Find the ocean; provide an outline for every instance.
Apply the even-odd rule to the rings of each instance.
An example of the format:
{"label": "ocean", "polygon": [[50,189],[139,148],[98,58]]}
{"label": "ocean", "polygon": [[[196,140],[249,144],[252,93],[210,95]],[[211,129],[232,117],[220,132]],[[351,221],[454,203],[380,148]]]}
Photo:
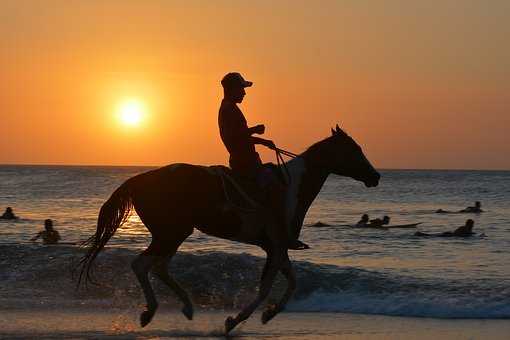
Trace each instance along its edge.
{"label": "ocean", "polygon": [[[353,180],[331,175],[306,216],[301,239],[312,247],[308,250],[290,252],[297,272],[298,290],[286,309],[293,312],[371,314],[411,317],[505,319],[510,317],[510,171],[406,170],[382,170],[380,185],[373,189]],[[99,258],[96,273],[105,286],[77,293],[69,270],[81,251],[75,245],[46,246],[28,241],[43,228],[43,219],[52,218],[63,242],[78,243],[93,235],[99,209],[116,187],[129,177],[151,169],[140,167],[28,166],[0,165],[0,210],[10,205],[21,219],[14,221],[0,220],[0,300],[4,304],[19,305],[32,303],[59,305],[94,303],[116,307],[132,300],[144,302],[129,264],[133,257],[150,243],[150,235],[135,214],[119,230]],[[214,238],[196,231],[181,247],[171,266],[171,271],[190,293],[195,303],[205,308],[239,308],[255,291],[264,255],[258,248]],[[392,224],[422,223],[415,229],[398,229],[384,230],[351,228],[365,212],[372,218],[390,215]],[[468,238],[423,238],[414,236],[414,231],[433,232],[451,231],[463,224],[469,217],[475,221],[475,236]],[[481,201],[484,212],[480,214],[435,214],[438,208],[454,211],[473,205],[475,201]],[[170,304],[176,300],[160,286],[156,286],[157,294]]]}

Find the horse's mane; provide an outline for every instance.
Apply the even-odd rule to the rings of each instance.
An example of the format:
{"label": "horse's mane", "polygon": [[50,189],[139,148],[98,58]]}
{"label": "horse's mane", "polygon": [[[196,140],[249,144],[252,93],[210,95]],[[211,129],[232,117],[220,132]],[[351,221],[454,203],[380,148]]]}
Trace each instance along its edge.
{"label": "horse's mane", "polygon": [[324,146],[325,144],[329,144],[334,137],[337,137],[335,136],[329,136],[325,138],[317,142],[316,142],[307,148],[302,154],[303,155],[314,153]]}

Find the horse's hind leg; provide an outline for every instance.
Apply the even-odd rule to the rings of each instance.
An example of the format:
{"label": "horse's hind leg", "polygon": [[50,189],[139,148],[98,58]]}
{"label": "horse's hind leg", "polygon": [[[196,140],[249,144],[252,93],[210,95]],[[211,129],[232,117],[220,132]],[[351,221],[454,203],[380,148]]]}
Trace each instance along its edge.
{"label": "horse's hind leg", "polygon": [[146,326],[151,320],[154,315],[158,305],[154,292],[152,288],[148,277],[148,273],[154,264],[159,260],[161,260],[161,256],[152,255],[152,251],[154,239],[150,246],[132,262],[131,266],[139,281],[143,291],[147,304],[147,309],[141,314],[140,318],[140,322],[142,327]]}
{"label": "horse's hind leg", "polygon": [[188,295],[184,289],[180,286],[168,272],[168,263],[171,258],[175,253],[182,242],[181,240],[177,245],[175,245],[170,253],[164,258],[156,263],[153,268],[153,273],[163,282],[175,292],[184,305],[181,311],[185,315],[187,319],[192,320],[193,316],[193,307]]}

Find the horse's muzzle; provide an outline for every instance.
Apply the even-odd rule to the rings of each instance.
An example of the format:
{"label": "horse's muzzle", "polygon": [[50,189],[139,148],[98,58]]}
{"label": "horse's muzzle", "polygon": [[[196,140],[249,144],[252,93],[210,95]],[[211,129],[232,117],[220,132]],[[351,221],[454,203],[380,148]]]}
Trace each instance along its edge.
{"label": "horse's muzzle", "polygon": [[380,174],[377,172],[374,173],[374,174],[364,181],[363,181],[366,187],[374,187],[378,186],[380,178]]}

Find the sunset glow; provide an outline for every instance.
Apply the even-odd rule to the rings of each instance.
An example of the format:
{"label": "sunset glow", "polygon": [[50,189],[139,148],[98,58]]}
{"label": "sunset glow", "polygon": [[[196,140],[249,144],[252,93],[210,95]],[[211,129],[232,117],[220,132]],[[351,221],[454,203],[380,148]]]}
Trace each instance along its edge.
{"label": "sunset glow", "polygon": [[131,126],[138,126],[141,122],[143,118],[144,112],[144,106],[140,101],[136,100],[128,100],[121,103],[119,107],[119,116],[121,121],[124,125]]}
{"label": "sunset glow", "polygon": [[[239,106],[244,113],[249,125],[266,124],[264,138],[271,139],[279,146],[298,153],[328,135],[330,127],[339,123],[361,146],[377,168],[510,169],[508,132],[510,49],[508,45],[510,1],[481,1],[324,1],[319,4],[311,1],[244,2],[164,1],[55,1],[50,8],[43,1],[12,1],[1,11],[6,19],[1,24],[0,64],[2,77],[0,84],[0,164],[75,164],[162,165],[177,161],[205,164],[228,164],[229,156],[218,134],[218,109],[224,93],[219,82],[227,72],[236,71],[254,83]],[[275,161],[274,154],[257,145],[257,150],[265,162]]]}
{"label": "sunset glow", "polygon": [[0,338],[73,338],[175,336],[311,338],[510,339],[510,0],[268,0],[246,1],[222,0],[0,0],[0,286]]}

